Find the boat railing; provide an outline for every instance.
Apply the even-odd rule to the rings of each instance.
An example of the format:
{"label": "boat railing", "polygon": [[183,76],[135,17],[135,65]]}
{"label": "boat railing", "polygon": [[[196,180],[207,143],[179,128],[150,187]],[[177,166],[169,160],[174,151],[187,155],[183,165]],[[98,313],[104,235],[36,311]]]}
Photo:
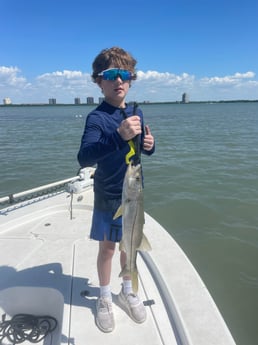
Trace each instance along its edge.
{"label": "boat railing", "polygon": [[84,183],[92,178],[91,174],[93,169],[87,168],[80,170],[77,176],[76,176],[58,181],[31,189],[27,190],[18,193],[7,195],[9,196],[0,197],[0,207],[7,205],[11,205],[27,200],[37,197],[63,190],[67,187],[68,192],[73,191],[71,187],[75,182],[79,181],[83,181]]}

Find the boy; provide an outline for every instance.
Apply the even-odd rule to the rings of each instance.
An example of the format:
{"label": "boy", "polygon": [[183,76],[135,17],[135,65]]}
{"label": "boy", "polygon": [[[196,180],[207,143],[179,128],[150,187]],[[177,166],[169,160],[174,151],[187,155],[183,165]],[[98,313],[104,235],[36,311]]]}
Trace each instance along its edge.
{"label": "boy", "polygon": [[[115,250],[116,242],[120,242],[122,235],[122,224],[121,217],[114,220],[113,217],[121,203],[122,188],[129,157],[133,158],[135,152],[131,144],[134,137],[140,134],[141,140],[141,152],[150,155],[154,152],[155,146],[153,137],[148,126],[145,126],[145,136],[144,134],[143,115],[140,109],[133,113],[134,107],[126,104],[125,99],[131,85],[132,80],[136,79],[135,67],[136,61],[128,52],[118,47],[113,47],[101,51],[94,61],[92,79],[101,89],[104,96],[104,101],[88,115],[78,155],[78,161],[82,167],[98,164],[94,176],[94,206],[92,224],[90,237],[100,242],[97,260],[97,267],[100,289],[100,296],[97,301],[97,308],[96,323],[103,332],[111,332],[114,328],[114,320],[112,308],[112,298],[110,284],[110,280],[113,254]],[[132,286],[130,277],[123,277],[122,290],[119,295],[119,300],[127,310],[134,321],[140,323],[146,320],[146,311],[138,296],[132,293]],[[123,269],[126,261],[126,253],[122,251],[120,255],[120,262]]]}

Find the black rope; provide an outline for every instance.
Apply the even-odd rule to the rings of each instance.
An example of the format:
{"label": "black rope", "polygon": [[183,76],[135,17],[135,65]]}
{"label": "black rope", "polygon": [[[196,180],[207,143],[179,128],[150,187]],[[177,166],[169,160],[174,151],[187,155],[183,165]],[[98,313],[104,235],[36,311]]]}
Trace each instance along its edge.
{"label": "black rope", "polygon": [[5,320],[6,316],[5,313],[2,317],[2,321],[0,324],[0,345],[5,337],[11,344],[19,344],[25,341],[28,341],[32,343],[38,343],[57,328],[57,321],[54,317],[48,316],[38,316],[27,314],[18,314],[13,316],[11,320]]}

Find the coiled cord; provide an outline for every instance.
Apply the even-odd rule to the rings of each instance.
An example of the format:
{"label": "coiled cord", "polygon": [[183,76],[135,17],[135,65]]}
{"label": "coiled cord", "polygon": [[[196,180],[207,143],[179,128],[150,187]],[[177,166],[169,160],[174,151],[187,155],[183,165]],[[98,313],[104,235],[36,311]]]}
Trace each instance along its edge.
{"label": "coiled cord", "polygon": [[6,337],[11,344],[19,344],[27,340],[34,344],[39,342],[56,329],[57,325],[57,321],[54,317],[48,316],[38,316],[27,314],[18,314],[13,316],[11,320],[5,320],[6,316],[5,313],[2,317],[2,323],[0,323],[0,344],[2,344],[2,340]]}

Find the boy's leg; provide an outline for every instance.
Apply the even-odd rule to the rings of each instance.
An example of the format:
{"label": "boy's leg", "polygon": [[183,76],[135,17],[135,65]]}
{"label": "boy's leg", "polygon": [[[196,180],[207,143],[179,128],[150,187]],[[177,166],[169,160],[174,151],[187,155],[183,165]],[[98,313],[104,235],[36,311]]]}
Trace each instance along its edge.
{"label": "boy's leg", "polygon": [[[132,288],[132,284],[131,277],[129,276],[124,276],[123,278],[123,282],[122,289],[118,297],[119,302],[122,307],[127,311],[130,316],[135,322],[140,323],[144,322],[146,319],[146,310],[142,302],[138,296],[138,295],[133,293]],[[120,261],[122,270],[126,263],[126,253],[122,251],[121,250],[120,257]]]}
{"label": "boy's leg", "polygon": [[99,249],[97,261],[97,266],[99,281],[100,286],[105,286],[110,284],[111,271],[112,265],[112,260],[115,250],[116,243],[109,241],[105,240],[103,241],[99,241]]}
{"label": "boy's leg", "polygon": [[110,241],[105,240],[99,242],[99,251],[97,261],[97,267],[99,279],[100,289],[100,296],[97,302],[97,311],[96,322],[99,328],[104,332],[111,332],[114,328],[114,320],[112,308],[112,298],[110,284],[112,261],[115,249],[115,243]]}

